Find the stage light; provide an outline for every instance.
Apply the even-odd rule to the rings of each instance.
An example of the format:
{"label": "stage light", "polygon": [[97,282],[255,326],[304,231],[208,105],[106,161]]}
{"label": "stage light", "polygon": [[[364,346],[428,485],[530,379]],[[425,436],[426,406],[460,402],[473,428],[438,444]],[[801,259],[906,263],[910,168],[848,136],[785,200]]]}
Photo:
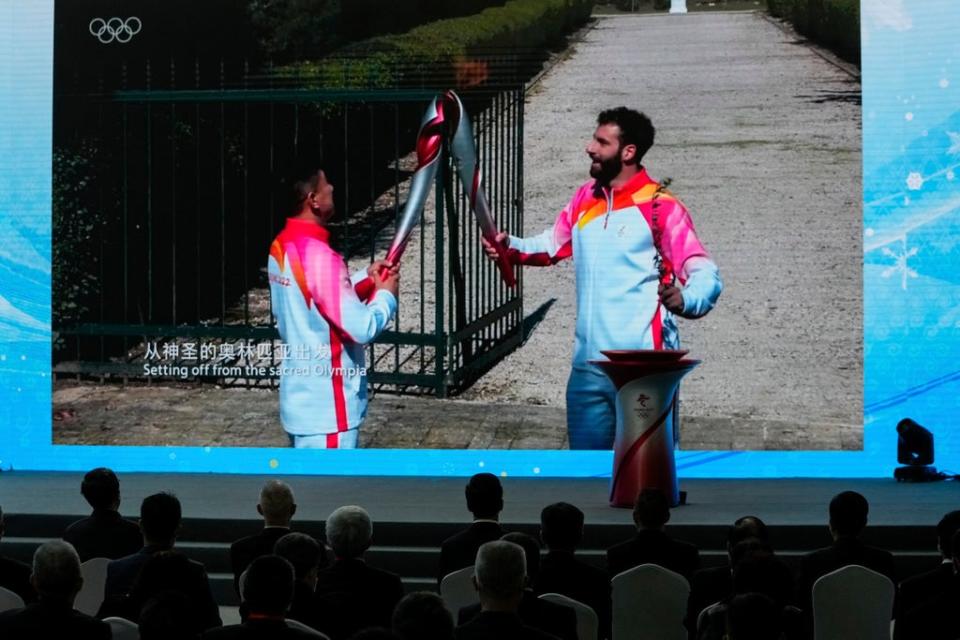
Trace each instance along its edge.
{"label": "stage light", "polygon": [[925,482],[945,479],[945,475],[938,473],[932,465],[934,461],[934,441],[933,434],[928,430],[909,418],[904,418],[897,424],[896,429],[898,433],[897,459],[900,464],[907,465],[895,468],[894,476],[897,481],[914,482]]}

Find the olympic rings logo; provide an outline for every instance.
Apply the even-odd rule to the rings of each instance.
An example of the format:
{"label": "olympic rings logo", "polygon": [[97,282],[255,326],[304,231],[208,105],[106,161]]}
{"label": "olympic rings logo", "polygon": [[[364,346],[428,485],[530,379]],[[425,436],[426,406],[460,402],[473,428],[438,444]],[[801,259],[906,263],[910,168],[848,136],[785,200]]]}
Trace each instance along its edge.
{"label": "olympic rings logo", "polygon": [[118,17],[112,17],[106,20],[99,18],[92,19],[89,24],[89,32],[103,44],[107,44],[115,41],[122,44],[130,41],[132,37],[141,31],[142,27],[142,21],[137,17],[130,17],[124,20]]}

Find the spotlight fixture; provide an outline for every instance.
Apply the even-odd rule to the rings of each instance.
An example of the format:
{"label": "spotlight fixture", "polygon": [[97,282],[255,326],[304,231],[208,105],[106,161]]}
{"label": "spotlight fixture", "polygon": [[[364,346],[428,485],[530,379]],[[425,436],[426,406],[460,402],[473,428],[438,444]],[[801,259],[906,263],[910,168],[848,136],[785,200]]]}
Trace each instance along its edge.
{"label": "spotlight fixture", "polygon": [[897,424],[896,429],[898,433],[897,459],[900,464],[905,465],[895,469],[894,476],[897,481],[908,482],[925,482],[943,480],[946,476],[937,472],[936,468],[932,464],[934,460],[934,441],[933,434],[910,418],[904,418]]}

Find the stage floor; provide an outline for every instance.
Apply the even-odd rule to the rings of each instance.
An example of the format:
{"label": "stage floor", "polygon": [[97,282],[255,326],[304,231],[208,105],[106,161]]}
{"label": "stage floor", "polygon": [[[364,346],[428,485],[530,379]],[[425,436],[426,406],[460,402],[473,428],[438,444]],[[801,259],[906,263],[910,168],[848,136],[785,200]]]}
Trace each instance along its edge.
{"label": "stage floor", "polygon": [[[463,497],[464,478],[285,476],[194,474],[145,474],[125,473],[120,475],[123,500],[120,512],[135,519],[142,498],[157,491],[171,491],[181,499],[185,518],[258,519],[255,509],[261,485],[269,478],[283,479],[293,487],[298,505],[297,520],[323,520],[338,505],[359,504],[370,512],[374,522],[404,522],[459,523],[468,519]],[[688,504],[673,510],[671,525],[725,525],[746,514],[757,515],[772,525],[826,525],[829,499],[842,490],[856,490],[870,501],[870,525],[933,527],[944,513],[960,507],[960,493],[954,481],[920,484],[906,484],[884,479],[701,479],[681,480],[681,489],[688,492]],[[588,525],[630,524],[630,510],[607,507],[607,479],[504,478],[505,506],[501,521],[512,523],[538,523],[541,507],[556,501],[569,501],[584,510]],[[79,492],[82,473],[4,472],[0,476],[0,505],[5,513],[30,514],[86,515],[90,510]]]}

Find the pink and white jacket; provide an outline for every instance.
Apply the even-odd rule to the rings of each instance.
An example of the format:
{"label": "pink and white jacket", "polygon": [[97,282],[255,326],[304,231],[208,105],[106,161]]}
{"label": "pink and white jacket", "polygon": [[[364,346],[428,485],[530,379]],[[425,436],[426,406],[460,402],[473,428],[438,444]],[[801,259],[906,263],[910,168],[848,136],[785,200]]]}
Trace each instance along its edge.
{"label": "pink and white jacket", "polygon": [[660,229],[660,244],[664,266],[676,276],[682,286],[685,317],[701,317],[713,307],[722,289],[718,269],[697,237],[692,221],[685,207],[669,191],[661,190],[654,206],[654,195],[659,187],[642,168],[628,183],[617,189],[602,189],[595,194],[595,180],[584,183],[557,217],[553,227],[536,236],[525,238],[510,236],[508,242],[513,262],[529,265],[546,266],[570,257],[575,258],[577,314],[573,365],[575,369],[585,367],[588,360],[604,359],[600,350],[680,348],[675,318],[659,301],[658,288],[660,279],[655,260],[654,224]]}
{"label": "pink and white jacket", "polygon": [[338,432],[358,427],[365,417],[367,398],[364,345],[372,341],[386,328],[397,308],[397,299],[387,290],[377,290],[368,301],[361,300],[356,290],[367,277],[365,269],[350,277],[342,257],[329,246],[327,230],[313,222],[289,218],[285,227],[272,243],[268,260],[268,275],[271,289],[272,309],[285,350],[280,373],[280,414],[284,430],[293,435],[331,434],[332,446],[336,446]]}

